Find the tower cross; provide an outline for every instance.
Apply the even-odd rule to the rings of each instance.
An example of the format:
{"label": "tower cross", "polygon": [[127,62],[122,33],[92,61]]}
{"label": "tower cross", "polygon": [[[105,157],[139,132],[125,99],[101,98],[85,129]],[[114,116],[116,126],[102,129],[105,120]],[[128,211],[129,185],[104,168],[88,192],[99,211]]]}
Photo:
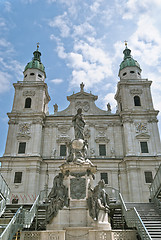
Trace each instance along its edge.
{"label": "tower cross", "polygon": [[38,41],[37,46],[37,51],[38,51],[40,43]]}
{"label": "tower cross", "polygon": [[127,47],[127,45],[128,41],[126,39],[124,42],[125,44],[126,49]]}

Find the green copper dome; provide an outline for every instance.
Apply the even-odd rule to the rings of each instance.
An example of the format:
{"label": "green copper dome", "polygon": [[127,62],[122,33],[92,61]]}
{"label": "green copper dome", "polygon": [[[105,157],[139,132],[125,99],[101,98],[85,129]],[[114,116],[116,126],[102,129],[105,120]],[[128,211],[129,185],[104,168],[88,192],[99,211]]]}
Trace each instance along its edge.
{"label": "green copper dome", "polygon": [[32,61],[27,64],[24,71],[26,71],[28,69],[38,69],[45,73],[45,68],[43,64],[42,65],[41,60],[40,58],[41,54],[38,50],[38,46],[37,45],[37,50],[33,52],[34,57],[33,57]]}
{"label": "green copper dome", "polygon": [[123,68],[128,67],[137,67],[141,69],[139,63],[135,60],[132,58],[131,54],[131,50],[127,48],[127,44],[126,47],[124,51],[123,52],[124,56],[124,60],[122,61],[120,65],[120,70],[119,70],[120,72]]}

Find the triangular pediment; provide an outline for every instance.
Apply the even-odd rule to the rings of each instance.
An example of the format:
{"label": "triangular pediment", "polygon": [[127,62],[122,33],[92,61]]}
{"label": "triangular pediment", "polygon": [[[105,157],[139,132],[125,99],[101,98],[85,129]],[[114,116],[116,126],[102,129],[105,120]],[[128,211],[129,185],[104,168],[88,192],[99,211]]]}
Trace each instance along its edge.
{"label": "triangular pediment", "polygon": [[93,94],[82,91],[79,92],[74,94],[75,93],[71,94],[73,95],[67,96],[67,100],[71,102],[72,101],[74,101],[78,99],[84,99],[93,100],[94,101],[98,99],[98,96],[94,95]]}
{"label": "triangular pediment", "polygon": [[84,115],[112,115],[111,110],[107,109],[106,111],[99,108],[95,105],[95,101],[99,98],[98,97],[97,95],[93,95],[90,91],[90,93],[85,92],[84,89],[84,85],[82,82],[80,85],[80,91],[69,96],[67,96],[67,99],[70,103],[68,107],[62,111],[59,112],[58,110],[54,112],[54,116],[74,115],[76,114],[78,109],[81,108]]}
{"label": "triangular pediment", "polygon": [[149,139],[150,137],[150,135],[145,133],[141,133],[135,136],[137,137],[135,138],[140,139]]}

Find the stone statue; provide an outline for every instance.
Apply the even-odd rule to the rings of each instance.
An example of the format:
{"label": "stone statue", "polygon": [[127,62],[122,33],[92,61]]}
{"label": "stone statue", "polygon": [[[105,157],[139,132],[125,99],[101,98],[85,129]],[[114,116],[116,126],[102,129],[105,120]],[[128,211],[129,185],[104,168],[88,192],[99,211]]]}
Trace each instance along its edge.
{"label": "stone statue", "polygon": [[74,125],[75,135],[75,139],[84,139],[84,132],[85,122],[83,118],[82,111],[82,110],[80,107],[77,111],[77,114],[73,117],[72,121]]}
{"label": "stone statue", "polygon": [[56,216],[59,210],[61,210],[64,206],[68,206],[69,204],[68,195],[68,191],[67,187],[64,186],[63,182],[63,178],[64,178],[62,173],[60,173],[54,178],[53,182],[53,186],[51,192],[49,194],[48,199],[49,205],[47,209],[47,221],[49,222],[51,219],[52,218]]}
{"label": "stone statue", "polygon": [[52,106],[54,106],[54,113],[58,112],[58,105],[56,104]]}
{"label": "stone statue", "polygon": [[109,102],[107,105],[107,111],[110,112],[111,112],[111,106]]}
{"label": "stone statue", "polygon": [[104,188],[105,185],[104,180],[100,180],[97,185],[96,185],[94,189],[90,188],[89,189],[89,196],[87,201],[88,203],[89,213],[92,218],[97,221],[98,219],[99,211],[102,210],[106,212],[109,212],[109,199],[107,194]]}

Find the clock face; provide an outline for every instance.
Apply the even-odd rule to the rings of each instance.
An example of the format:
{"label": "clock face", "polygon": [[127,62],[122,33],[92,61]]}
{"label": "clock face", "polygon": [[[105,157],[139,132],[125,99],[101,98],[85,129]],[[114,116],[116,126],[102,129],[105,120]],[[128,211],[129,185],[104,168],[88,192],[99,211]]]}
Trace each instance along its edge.
{"label": "clock face", "polygon": [[20,125],[20,132],[23,133],[29,133],[30,129],[30,125],[27,123]]}
{"label": "clock face", "polygon": [[138,123],[136,126],[137,133],[138,132],[146,132],[147,130],[147,124],[145,123]]}

